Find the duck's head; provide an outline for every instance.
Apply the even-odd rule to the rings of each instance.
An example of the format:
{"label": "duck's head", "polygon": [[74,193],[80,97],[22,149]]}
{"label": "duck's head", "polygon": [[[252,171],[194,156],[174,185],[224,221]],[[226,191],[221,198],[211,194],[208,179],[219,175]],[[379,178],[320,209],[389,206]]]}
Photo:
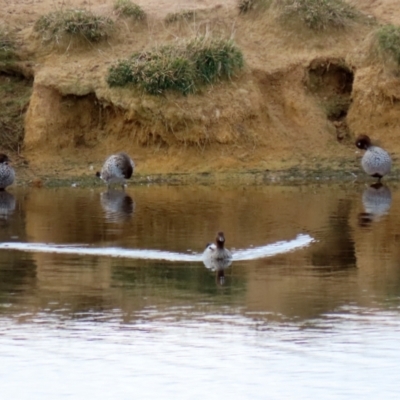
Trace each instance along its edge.
{"label": "duck's head", "polygon": [[225,240],[224,233],[222,232],[218,232],[216,238],[216,243],[218,248],[223,248],[224,246]]}
{"label": "duck's head", "polygon": [[6,164],[9,162],[10,162],[10,160],[6,154],[2,153],[0,153],[0,163],[3,164],[3,163]]}
{"label": "duck's head", "polygon": [[358,149],[367,150],[371,145],[371,140],[368,135],[363,134],[358,136],[355,142],[356,147],[360,148]]}

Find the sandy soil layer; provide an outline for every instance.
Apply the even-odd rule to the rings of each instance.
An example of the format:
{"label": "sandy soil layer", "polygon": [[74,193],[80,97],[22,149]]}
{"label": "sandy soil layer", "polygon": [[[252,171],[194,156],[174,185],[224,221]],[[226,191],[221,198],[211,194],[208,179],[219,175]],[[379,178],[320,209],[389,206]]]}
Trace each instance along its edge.
{"label": "sandy soil layer", "polygon": [[[369,37],[374,28],[371,24],[362,23],[341,31],[324,32],[320,34],[293,31],[277,22],[271,14],[239,16],[236,0],[137,0],[148,16],[144,24],[119,23],[115,37],[96,46],[82,46],[71,43],[64,47],[44,45],[31,28],[39,16],[54,10],[79,7],[117,19],[111,0],[64,1],[42,0],[1,1],[0,26],[15,33],[19,43],[22,67],[34,76],[33,91],[26,117],[25,147],[15,159],[22,181],[41,182],[45,176],[72,177],[91,174],[99,168],[107,155],[123,149],[129,152],[137,163],[137,174],[142,177],[169,174],[176,177],[180,174],[262,174],[285,170],[292,171],[286,176],[307,176],[310,171],[341,176],[343,169],[346,176],[358,168],[361,154],[353,145],[354,137],[360,133],[369,133],[396,158],[400,148],[399,106],[400,88],[398,78],[381,66],[365,59]],[[105,82],[106,71],[115,61],[137,51],[186,39],[199,34],[233,38],[243,52],[246,62],[246,69],[231,81],[206,88],[198,95],[184,97],[174,94],[158,97],[144,96],[125,89],[110,89]],[[396,0],[348,0],[358,9],[381,22],[400,23],[400,11]],[[200,12],[196,20],[182,24],[166,24],[166,14],[194,8]],[[327,109],[336,106],[335,102],[349,102],[349,108],[339,117],[327,116]]]}

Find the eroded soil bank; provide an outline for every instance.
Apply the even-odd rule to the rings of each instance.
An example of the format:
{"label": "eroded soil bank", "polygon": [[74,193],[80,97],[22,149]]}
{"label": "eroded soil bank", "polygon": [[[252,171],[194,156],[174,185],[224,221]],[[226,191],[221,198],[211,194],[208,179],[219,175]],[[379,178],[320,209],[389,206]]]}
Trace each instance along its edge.
{"label": "eroded soil bank", "polygon": [[[11,69],[2,67],[7,76],[17,75],[31,82],[31,94],[26,106],[21,109],[25,115],[23,144],[13,156],[20,183],[45,184],[79,181],[83,184],[95,184],[93,176],[108,154],[122,150],[127,151],[137,163],[135,182],[173,182],[234,180],[269,181],[308,179],[353,179],[359,172],[360,153],[354,146],[354,136],[366,132],[390,152],[394,159],[393,179],[397,179],[399,172],[396,164],[397,154],[400,150],[400,84],[398,77],[379,63],[367,57],[371,34],[379,23],[399,23],[400,11],[393,0],[381,1],[378,6],[370,0],[349,1],[365,14],[365,18],[342,30],[330,30],[319,34],[283,25],[273,12],[239,14],[236,1],[221,2],[214,0],[192,1],[166,0],[136,1],[147,14],[146,22],[136,23],[118,19],[113,10],[113,0],[104,0],[59,2],[58,8],[84,7],[98,14],[110,16],[116,21],[117,31],[108,41],[94,45],[73,42],[44,44],[32,28],[38,17],[54,10],[54,1],[46,0],[33,4],[23,0],[12,3],[0,0],[3,11],[2,24],[17,37],[19,61]],[[146,95],[131,88],[109,88],[105,78],[110,65],[136,51],[146,50],[165,43],[171,44],[201,34],[232,38],[243,52],[246,68],[231,80],[203,88],[200,93],[186,96],[174,93],[157,96]],[[186,9],[197,10],[196,19],[166,24],[166,14]]]}

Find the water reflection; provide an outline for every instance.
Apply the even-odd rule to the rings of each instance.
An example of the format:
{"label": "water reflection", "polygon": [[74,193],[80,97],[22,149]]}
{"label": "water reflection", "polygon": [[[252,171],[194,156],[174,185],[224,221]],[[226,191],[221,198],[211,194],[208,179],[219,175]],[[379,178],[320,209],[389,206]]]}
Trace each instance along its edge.
{"label": "water reflection", "polygon": [[311,264],[325,272],[333,269],[338,270],[356,267],[356,260],[354,242],[352,238],[352,230],[350,224],[350,216],[352,207],[352,203],[351,199],[345,198],[339,198],[337,202],[336,208],[332,210],[329,216],[329,223],[325,228],[325,240],[319,242],[319,245],[314,248]]}
{"label": "water reflection", "polygon": [[202,260],[206,268],[215,273],[216,279],[217,284],[222,285],[225,283],[225,271],[232,263],[232,257],[218,258],[212,257],[211,255],[215,250],[215,244],[207,244],[204,252],[202,258]]}
{"label": "water reflection", "polygon": [[[372,390],[371,398],[382,398],[382,381],[390,382],[392,398],[398,398],[398,380],[400,291],[400,189],[393,184],[388,197],[386,189],[371,189],[361,202],[362,186],[335,185],[227,187],[135,187],[136,209],[125,196],[102,196],[100,190],[68,189],[13,190],[15,204],[10,207],[6,225],[0,227],[0,345],[2,349],[0,383],[5,398],[107,398],[109,388],[117,381],[122,396],[133,387],[132,376],[136,379],[134,389],[139,398],[153,398],[158,394],[142,395],[150,388],[180,388],[164,394],[168,400],[201,388],[214,387],[215,399],[227,395],[227,387],[235,388],[231,398],[264,398],[265,390],[260,391],[269,375],[268,389],[282,398],[311,398],[363,397],[358,388]],[[222,226],[227,235],[234,262],[203,262],[203,244]],[[360,212],[384,214],[390,205],[390,218],[381,218],[366,229],[359,225]],[[92,386],[82,395],[81,385],[92,381],[81,377],[96,376],[105,387]],[[39,397],[39,387],[46,388],[49,376],[58,377],[57,384]],[[311,392],[318,369],[318,386],[330,389]],[[349,365],[354,366],[353,380],[345,380]],[[277,375],[285,378],[274,390],[272,386]],[[296,393],[290,392],[287,381],[296,383]],[[73,385],[65,383],[65,376],[74,376]],[[297,396],[298,385],[303,382],[303,396]],[[231,379],[232,385],[220,385],[222,380]],[[354,384],[354,391],[345,386],[347,381]],[[225,360],[224,368],[214,368]],[[109,369],[114,364],[124,368]],[[221,370],[220,380],[214,377]]]}
{"label": "water reflection", "polygon": [[107,191],[100,194],[100,199],[102,208],[105,214],[105,217],[109,222],[120,223],[128,221],[132,216],[134,212],[135,208],[135,203],[130,195],[129,195],[124,191],[111,189]]}
{"label": "water reflection", "polygon": [[1,190],[0,193],[0,219],[7,219],[14,211],[16,207],[16,201],[14,195],[5,190]]}
{"label": "water reflection", "polygon": [[363,193],[362,197],[362,201],[364,208],[364,212],[359,214],[359,220],[360,226],[369,226],[373,222],[379,221],[384,215],[388,214],[391,206],[392,200],[392,196],[391,191],[389,187],[381,183],[375,183],[366,188]]}

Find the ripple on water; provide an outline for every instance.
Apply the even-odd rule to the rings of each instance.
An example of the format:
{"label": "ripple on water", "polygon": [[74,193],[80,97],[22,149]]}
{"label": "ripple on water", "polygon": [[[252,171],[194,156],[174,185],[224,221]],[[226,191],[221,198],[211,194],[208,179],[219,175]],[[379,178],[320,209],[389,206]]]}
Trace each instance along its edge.
{"label": "ripple on water", "polygon": [[[326,398],[357,396],[372,398],[379,393],[387,398],[395,398],[398,392],[396,368],[400,354],[397,344],[400,337],[400,322],[396,313],[392,312],[376,315],[373,310],[353,309],[325,315],[310,327],[300,323],[271,323],[265,318],[265,329],[259,331],[260,320],[246,314],[218,315],[199,315],[184,319],[182,310],[175,309],[156,315],[152,309],[147,316],[142,312],[136,323],[124,324],[122,315],[113,313],[110,318],[61,321],[44,313],[30,322],[18,323],[9,318],[1,318],[0,341],[2,349],[2,359],[6,361],[7,368],[2,367],[3,395],[13,394],[22,399],[28,398],[39,382],[52,378],[41,398],[71,395],[78,399],[90,395],[106,399],[107,385],[113,386],[112,393],[124,396],[134,393],[148,399],[162,389],[164,398],[188,398],[212,392],[209,396],[214,399],[224,394],[237,399],[244,395],[253,398],[265,398],[264,387],[273,398],[297,395],[296,398],[309,398],[313,395],[320,395]],[[23,379],[25,385],[15,385]],[[350,380],[347,371],[352,371]],[[96,387],[90,382],[95,379]]]}

